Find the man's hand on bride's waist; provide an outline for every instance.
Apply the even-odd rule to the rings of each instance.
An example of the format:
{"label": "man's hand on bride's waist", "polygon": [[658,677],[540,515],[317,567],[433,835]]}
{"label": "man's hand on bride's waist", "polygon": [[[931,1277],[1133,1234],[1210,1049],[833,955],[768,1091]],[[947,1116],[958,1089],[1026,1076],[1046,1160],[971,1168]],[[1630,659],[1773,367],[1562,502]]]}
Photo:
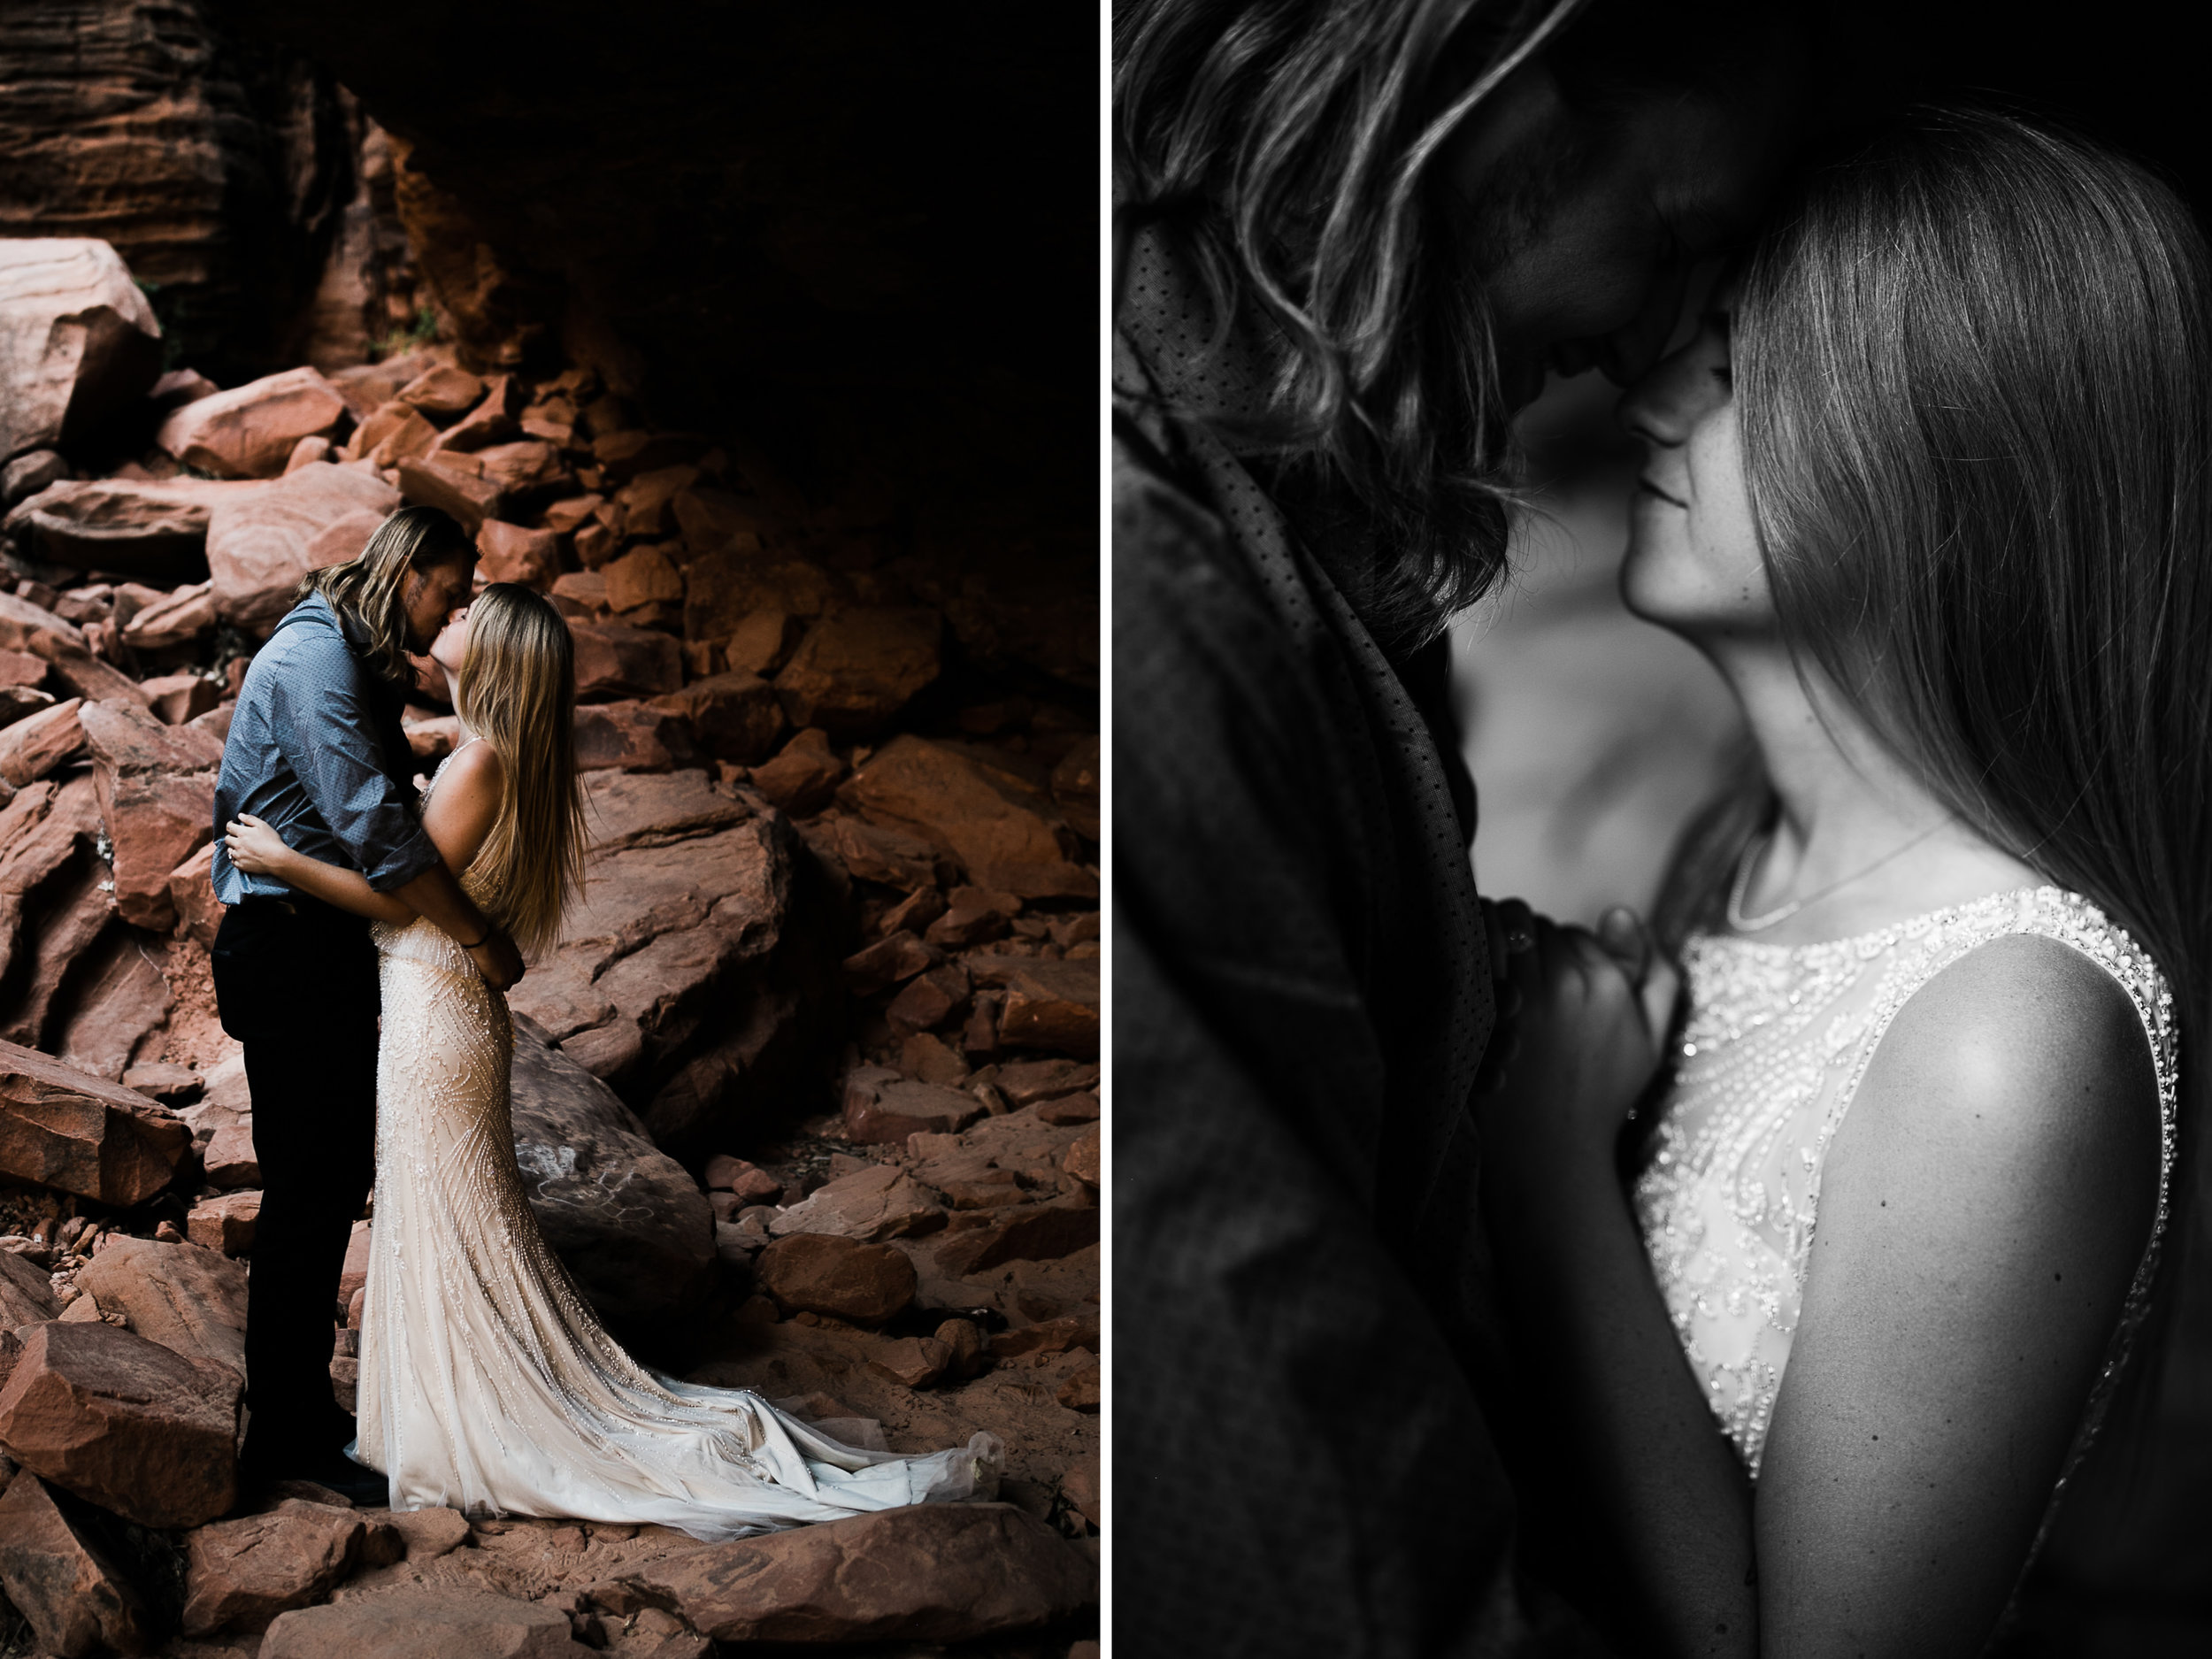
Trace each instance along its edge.
{"label": "man's hand on bride's waist", "polygon": [[466,952],[480,973],[493,988],[503,992],[510,988],[522,978],[526,970],[524,962],[513,941],[505,930],[494,926],[487,935]]}

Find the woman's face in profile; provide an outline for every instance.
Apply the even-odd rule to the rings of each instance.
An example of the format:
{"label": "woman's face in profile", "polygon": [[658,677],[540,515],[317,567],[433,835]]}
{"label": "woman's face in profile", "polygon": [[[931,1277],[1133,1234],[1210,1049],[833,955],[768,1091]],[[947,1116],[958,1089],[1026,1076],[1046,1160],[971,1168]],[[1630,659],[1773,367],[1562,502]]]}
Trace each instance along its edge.
{"label": "woman's face in profile", "polygon": [[1732,395],[1730,334],[1736,285],[1724,281],[1688,342],[1640,378],[1620,405],[1619,419],[1647,447],[1646,461],[1635,489],[1621,585],[1627,609],[1644,619],[1688,635],[1763,633],[1773,625],[1774,613],[1746,485]]}
{"label": "woman's face in profile", "polygon": [[466,656],[470,637],[470,606],[464,605],[453,611],[433,642],[428,655],[438,665],[450,672],[458,673]]}

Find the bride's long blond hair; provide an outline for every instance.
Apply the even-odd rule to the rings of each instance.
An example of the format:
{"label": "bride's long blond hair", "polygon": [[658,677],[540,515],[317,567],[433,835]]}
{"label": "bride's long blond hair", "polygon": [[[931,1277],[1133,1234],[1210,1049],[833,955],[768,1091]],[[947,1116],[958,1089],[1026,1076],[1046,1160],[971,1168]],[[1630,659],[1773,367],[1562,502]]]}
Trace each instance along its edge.
{"label": "bride's long blond hair", "polygon": [[490,745],[503,764],[506,785],[499,814],[477,858],[486,911],[510,933],[526,956],[557,943],[565,903],[582,887],[585,838],[582,796],[574,745],[575,676],[572,638],[565,621],[547,599],[519,583],[489,585],[471,603],[469,642],[457,680],[458,713],[470,728]]}

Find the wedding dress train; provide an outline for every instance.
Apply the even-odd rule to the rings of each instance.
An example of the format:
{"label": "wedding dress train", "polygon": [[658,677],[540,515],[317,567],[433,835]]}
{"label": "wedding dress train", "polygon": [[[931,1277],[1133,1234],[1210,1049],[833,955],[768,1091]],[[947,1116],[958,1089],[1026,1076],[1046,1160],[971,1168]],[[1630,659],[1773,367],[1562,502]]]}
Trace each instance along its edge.
{"label": "wedding dress train", "polygon": [[376,924],[382,993],[374,1224],[362,1326],[356,1460],[388,1475],[395,1510],[447,1505],[472,1514],[550,1516],[620,1523],[659,1523],[712,1540],[915,1503],[991,1494],[1002,1447],[981,1432],[965,1448],[916,1456],[864,1449],[832,1440],[747,1390],[689,1385],[641,1368],[609,1336],[541,1239],[515,1160],[508,1092],[513,1033],[503,996],[489,988],[456,943],[426,920],[403,927]]}

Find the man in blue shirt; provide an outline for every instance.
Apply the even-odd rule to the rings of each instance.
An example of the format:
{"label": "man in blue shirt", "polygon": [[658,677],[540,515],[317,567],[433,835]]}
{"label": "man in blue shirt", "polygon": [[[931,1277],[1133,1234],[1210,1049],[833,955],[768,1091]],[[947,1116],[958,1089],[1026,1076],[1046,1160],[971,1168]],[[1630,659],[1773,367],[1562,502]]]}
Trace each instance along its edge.
{"label": "man in blue shirt", "polygon": [[250,1289],[246,1349],[250,1418],[240,1472],[249,1490],[279,1479],[311,1479],[361,1502],[383,1502],[385,1479],[343,1458],[353,1423],[334,1402],[328,1374],[337,1287],[349,1233],[373,1183],[379,979],[366,923],[269,877],[242,872],[227,858],[222,827],[243,811],[266,821],[296,851],[358,870],[376,890],[396,895],[462,944],[488,982],[503,990],[522,974],[515,944],[470,902],[422,826],[416,809],[412,757],[398,718],[412,677],[407,653],[423,651],[472,591],[475,551],[459,526],[437,509],[414,506],[393,513],[355,561],[314,572],[247,672],[229,732],[216,793],[212,886],[227,910],[211,953],[223,1028],[243,1044],[264,1188]]}

